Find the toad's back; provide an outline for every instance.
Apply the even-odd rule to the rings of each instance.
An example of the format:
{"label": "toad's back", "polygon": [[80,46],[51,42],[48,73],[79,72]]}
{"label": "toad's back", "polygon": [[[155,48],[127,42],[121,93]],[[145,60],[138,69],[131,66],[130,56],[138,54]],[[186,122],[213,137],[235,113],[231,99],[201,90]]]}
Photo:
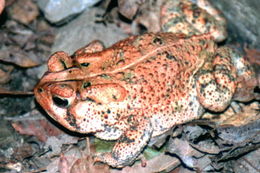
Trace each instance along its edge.
{"label": "toad's back", "polygon": [[[114,65],[105,73],[115,77],[111,81],[119,81],[127,91],[127,98],[122,103],[127,106],[123,112],[119,111],[122,117],[129,117],[126,115],[141,115],[151,118],[154,128],[153,136],[160,134],[174,125],[179,124],[198,117],[202,110],[197,98],[194,75],[207,59],[209,54],[215,51],[215,44],[204,36],[196,37],[189,39],[171,34],[172,33],[152,34],[151,33],[136,37],[130,42],[120,42],[112,47],[114,53],[110,54],[117,58],[121,55],[116,51],[123,53],[123,58],[120,63]],[[106,49],[110,52],[112,50]]]}

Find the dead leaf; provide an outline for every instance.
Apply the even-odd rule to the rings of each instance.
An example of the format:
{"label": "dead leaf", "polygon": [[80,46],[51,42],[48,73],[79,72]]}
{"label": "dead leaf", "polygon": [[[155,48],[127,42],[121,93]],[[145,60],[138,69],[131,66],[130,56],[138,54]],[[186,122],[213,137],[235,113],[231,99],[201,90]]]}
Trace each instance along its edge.
{"label": "dead leaf", "polygon": [[20,47],[16,46],[11,46],[7,49],[1,50],[0,55],[0,60],[1,60],[5,62],[13,63],[22,67],[33,67],[39,65],[39,63],[31,59],[33,58],[30,58],[30,54],[22,50]]}
{"label": "dead leaf", "polygon": [[71,167],[76,160],[80,158],[82,158],[82,154],[78,147],[72,147],[68,149],[70,150],[65,151],[63,155],[62,153],[61,156],[57,158],[54,158],[51,163],[47,166],[46,171],[47,172],[58,172],[65,173],[70,172]]}
{"label": "dead leaf", "polygon": [[77,160],[73,165],[70,171],[70,173],[102,173],[109,173],[109,166],[105,164],[94,164],[94,162],[93,158],[89,155],[88,156],[84,156],[84,157]]}
{"label": "dead leaf", "polygon": [[[0,70],[0,84],[4,84],[10,81],[10,73],[6,72],[1,69]],[[1,93],[1,88],[0,91]]]}
{"label": "dead leaf", "polygon": [[223,113],[219,115],[208,113],[204,114],[203,117],[204,118],[210,119],[211,122],[215,122],[217,125],[218,126],[241,126],[252,122],[255,121],[260,118],[259,115],[259,103],[256,101],[249,104],[239,104],[239,105],[242,109],[242,111],[238,113],[235,113],[231,106],[229,109],[228,109]]}
{"label": "dead leaf", "polygon": [[146,161],[146,165],[144,168],[141,162],[136,162],[134,165],[125,167],[121,170],[117,170],[115,169],[111,170],[111,173],[139,173],[158,172],[169,172],[180,165],[180,161],[178,158],[163,154],[160,154],[152,159]]}
{"label": "dead leaf", "polygon": [[260,77],[260,75],[258,75],[258,77],[259,79],[255,78],[245,79],[242,75],[241,77],[237,79],[238,83],[235,94],[233,96],[233,100],[236,100],[242,102],[248,102],[255,99],[258,100],[260,100],[260,93],[255,92],[255,90],[259,84]]}
{"label": "dead leaf", "polygon": [[36,18],[39,14],[39,12],[38,8],[35,3],[34,3],[30,0],[18,0],[20,1],[15,1],[10,8],[9,13],[12,18],[24,24],[28,24],[32,22],[32,21],[36,19]]}
{"label": "dead leaf", "polygon": [[194,157],[198,158],[199,157],[203,156],[203,154],[199,152],[190,146],[189,142],[188,141],[176,138],[171,138],[167,147],[167,151],[170,153],[178,155],[178,156],[183,162],[187,166],[191,168],[194,168],[196,164],[196,160]]}
{"label": "dead leaf", "polygon": [[14,153],[16,154],[13,154],[12,158],[16,160],[22,160],[26,158],[30,157],[37,151],[32,147],[33,146],[27,143],[25,143],[21,146],[17,146],[19,147],[14,148]]}
{"label": "dead leaf", "polygon": [[60,173],[70,173],[70,167],[69,162],[67,158],[67,157],[64,156],[64,154],[61,154],[58,167],[59,167],[59,169]]}
{"label": "dead leaf", "polygon": [[7,169],[8,169],[12,170],[16,172],[20,172],[22,170],[23,166],[21,162],[9,162],[11,163],[7,163],[7,164],[3,166]]}
{"label": "dead leaf", "polygon": [[236,166],[234,168],[234,172],[239,173],[243,173],[247,172],[252,173],[259,173],[260,171],[259,161],[260,155],[260,149],[256,149],[258,150],[249,153],[243,157],[237,160]]}
{"label": "dead leaf", "polygon": [[79,142],[79,138],[77,137],[71,136],[67,134],[61,134],[57,136],[49,135],[47,141],[45,143],[44,148],[47,150],[51,149],[50,150],[48,153],[45,153],[50,157],[56,156],[61,154],[63,148],[61,147],[64,145],[73,145],[78,143]]}
{"label": "dead leaf", "polygon": [[61,154],[58,165],[58,170],[62,173],[109,173],[109,166],[106,164],[95,164],[92,155],[93,155],[92,152],[94,152],[94,148],[93,145],[95,144],[90,144],[89,142],[89,138],[86,138],[86,146],[83,152],[78,149],[78,147],[74,147],[65,152],[65,154]]}
{"label": "dead leaf", "polygon": [[237,127],[235,126],[228,126],[218,127],[217,130],[218,135],[221,139],[222,141],[219,142],[224,143],[240,145],[239,144],[254,142],[252,143],[258,143],[260,139],[260,119],[257,120],[242,126]]}
{"label": "dead leaf", "polygon": [[13,122],[12,124],[13,128],[21,134],[34,136],[38,138],[39,140],[44,142],[47,141],[48,137],[51,136],[57,136],[63,133],[63,132],[56,127],[50,123],[45,119],[36,119],[34,120],[30,120]]}
{"label": "dead leaf", "polygon": [[53,42],[54,36],[53,31],[50,25],[48,25],[45,21],[37,20],[34,24],[30,24],[30,26],[26,26],[19,23],[13,20],[7,20],[5,23],[5,27],[0,30],[0,38],[1,42],[0,49],[0,60],[4,62],[10,63],[26,68],[37,66],[46,61],[46,59],[50,53],[51,45]]}
{"label": "dead leaf", "polygon": [[118,0],[118,5],[119,9],[118,9],[120,13],[124,16],[129,19],[133,19],[134,15],[135,16],[138,9],[143,0]]}
{"label": "dead leaf", "polygon": [[140,11],[136,17],[135,21],[132,23],[136,23],[139,25],[144,26],[147,30],[149,32],[159,32],[161,31],[160,20],[160,8],[163,2],[163,0],[159,0],[155,1],[145,1],[145,3],[140,7],[139,11]]}
{"label": "dead leaf", "polygon": [[131,20],[132,20],[132,23],[130,24],[126,22],[118,22],[120,27],[128,34],[139,34],[143,31],[144,27],[148,32],[159,32],[160,30],[160,7],[163,1],[161,0],[155,1],[135,0],[128,1],[126,0],[121,0],[119,1],[118,2],[118,10],[122,15]]}
{"label": "dead leaf", "polygon": [[246,51],[246,56],[247,56],[251,64],[253,64],[260,65],[260,50],[256,49],[250,49],[246,47],[244,47],[245,53]]}
{"label": "dead leaf", "polygon": [[202,153],[212,154],[216,154],[220,153],[220,149],[219,148],[213,141],[209,140],[203,140],[205,141],[200,141],[200,142],[195,144],[191,143],[190,144],[191,146]]}

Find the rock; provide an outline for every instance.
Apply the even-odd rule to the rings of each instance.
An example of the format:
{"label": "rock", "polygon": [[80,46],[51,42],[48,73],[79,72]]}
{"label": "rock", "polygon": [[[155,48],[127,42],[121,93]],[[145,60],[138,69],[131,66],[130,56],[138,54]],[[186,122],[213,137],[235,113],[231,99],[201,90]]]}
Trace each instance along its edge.
{"label": "rock", "polygon": [[229,36],[234,37],[236,38],[234,40],[240,39],[241,42],[246,43],[247,43],[253,46],[253,47],[260,48],[260,28],[259,30],[260,25],[259,0],[238,0],[234,1],[220,0],[217,1],[211,0],[212,4],[222,11],[225,17],[227,18],[228,22],[228,30],[232,32],[233,33],[229,33]]}
{"label": "rock", "polygon": [[103,24],[105,23],[96,23],[96,14],[104,14],[104,11],[98,8],[91,8],[90,10],[86,11],[76,19],[65,25],[61,27],[57,30],[57,34],[52,48],[52,52],[59,51],[64,51],[70,54],[74,53],[74,51],[86,45],[94,40],[101,40],[106,47],[111,45],[117,41],[127,37],[127,35],[118,27],[114,24],[109,23]]}
{"label": "rock", "polygon": [[39,7],[43,12],[47,20],[48,20],[52,23],[61,23],[65,21],[65,19],[67,19],[75,15],[80,13],[86,9],[87,8],[92,6],[101,0],[45,0],[43,1],[37,1],[37,3]]}

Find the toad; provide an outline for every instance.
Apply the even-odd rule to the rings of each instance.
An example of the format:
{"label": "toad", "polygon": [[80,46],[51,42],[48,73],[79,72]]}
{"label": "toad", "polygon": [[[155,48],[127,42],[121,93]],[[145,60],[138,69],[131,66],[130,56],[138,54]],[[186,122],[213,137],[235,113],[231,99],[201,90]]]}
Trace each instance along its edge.
{"label": "toad", "polygon": [[[100,139],[109,140],[117,140],[111,153],[99,153],[95,159],[106,163],[113,167],[123,167],[134,162],[151,138],[162,134],[169,130],[176,125],[200,118],[205,110],[217,112],[225,110],[233,100],[251,100],[254,96],[248,94],[247,98],[235,97],[236,91],[243,87],[241,81],[251,81],[256,82],[255,74],[247,60],[228,47],[218,47],[214,40],[219,40],[210,33],[199,34],[193,36],[168,32],[161,33],[148,33],[138,36],[131,36],[119,42],[108,48],[104,48],[103,44],[99,41],[94,41],[88,45],[78,50],[71,56],[61,51],[55,53],[48,59],[48,70],[35,88],[34,92],[37,101],[51,117],[69,130],[81,133],[91,133]],[[247,91],[252,92],[253,87],[247,87]]]}

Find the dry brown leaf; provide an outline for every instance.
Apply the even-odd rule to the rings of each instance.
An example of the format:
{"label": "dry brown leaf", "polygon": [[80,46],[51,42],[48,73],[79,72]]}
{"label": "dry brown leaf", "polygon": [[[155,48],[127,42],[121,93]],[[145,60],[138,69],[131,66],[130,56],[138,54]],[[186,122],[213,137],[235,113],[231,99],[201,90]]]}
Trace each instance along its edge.
{"label": "dry brown leaf", "polygon": [[19,66],[28,68],[29,67],[33,67],[39,65],[39,63],[34,61],[31,58],[30,60],[30,55],[22,50],[22,49],[17,46],[10,46],[9,48],[1,50],[0,55],[0,60],[2,60],[2,61],[15,64]]}
{"label": "dry brown leaf", "polygon": [[141,6],[139,11],[140,11],[136,17],[134,23],[136,23],[140,25],[142,25],[146,28],[148,32],[159,32],[161,31],[160,24],[160,8],[163,2],[163,0],[159,0],[155,1],[147,1]]}
{"label": "dry brown leaf", "polygon": [[92,157],[89,155],[77,160],[73,165],[70,171],[70,173],[101,173],[109,173],[109,166],[105,164],[94,164],[94,161]]}
{"label": "dry brown leaf", "polygon": [[65,154],[61,154],[58,167],[59,167],[59,169],[60,173],[70,173],[70,167],[69,162],[66,156],[63,155]]}
{"label": "dry brown leaf", "polygon": [[17,148],[14,148],[14,153],[16,154],[13,154],[13,158],[17,160],[22,160],[26,158],[31,157],[36,151],[33,147],[33,146],[27,143],[22,144],[21,146],[17,146]]}
{"label": "dry brown leaf", "polygon": [[231,110],[228,111],[230,112],[226,112],[225,115],[227,115],[227,119],[226,119],[219,125],[224,126],[229,126],[227,125],[237,126],[241,126],[252,122],[258,119],[260,119],[259,108],[259,104],[258,102],[254,102],[254,103],[247,105],[243,106],[243,111],[239,113],[232,115],[234,116],[229,116]]}
{"label": "dry brown leaf", "polygon": [[248,58],[251,64],[255,64],[260,65],[260,50],[254,49],[250,49],[246,47],[244,49],[246,53],[246,55]]}
{"label": "dry brown leaf", "polygon": [[39,15],[39,11],[35,3],[34,3],[30,0],[18,0],[11,6],[10,11],[11,17],[16,20],[24,24],[28,24],[35,20],[38,15]]}
{"label": "dry brown leaf", "polygon": [[21,134],[27,135],[31,135],[36,137],[41,141],[45,142],[49,136],[57,136],[63,133],[63,132],[53,125],[46,120],[44,119],[38,119],[34,120],[30,120],[13,122],[12,124],[13,128]]}
{"label": "dry brown leaf", "polygon": [[216,154],[220,153],[220,150],[218,146],[214,143],[211,141],[202,141],[200,142],[195,144],[191,143],[190,144],[191,146],[200,152],[210,154]]}
{"label": "dry brown leaf", "polygon": [[77,159],[82,158],[82,154],[78,147],[70,147],[69,150],[64,151],[64,153],[59,156],[61,157],[52,160],[52,162],[47,166],[46,171],[47,172],[56,172],[65,173],[69,173],[72,165]]}
{"label": "dry brown leaf", "polygon": [[140,4],[142,3],[142,0],[118,0],[118,2],[119,12],[124,16],[129,19],[133,19],[134,15],[135,16]]}
{"label": "dry brown leaf", "polygon": [[19,66],[27,68],[36,66],[45,61],[50,52],[50,48],[53,41],[54,37],[51,27],[47,23],[43,21],[39,22],[37,21],[36,25],[31,24],[32,26],[27,27],[14,21],[7,21],[5,25],[6,29],[0,30],[0,40],[3,42],[0,46],[0,60],[9,63],[15,64]]}
{"label": "dry brown leaf", "polygon": [[147,11],[145,14],[141,15],[137,18],[135,22],[139,24],[141,24],[147,28],[148,32],[159,32],[160,30],[160,25],[159,25],[160,23],[159,14],[157,14],[157,11]]}
{"label": "dry brown leaf", "polygon": [[[10,73],[6,72],[1,69],[0,70],[0,84],[4,84],[10,81]],[[1,93],[1,88],[0,91]]]}
{"label": "dry brown leaf", "polygon": [[256,101],[252,103],[247,105],[240,104],[242,105],[239,106],[242,106],[242,111],[238,113],[234,113],[234,111],[231,107],[225,111],[225,112],[220,115],[210,114],[212,113],[207,113],[202,117],[209,119],[217,124],[219,125],[217,126],[241,126],[247,124],[260,118],[259,111],[259,103]]}
{"label": "dry brown leaf", "polygon": [[147,166],[143,167],[141,162],[136,162],[133,166],[129,166],[125,167],[121,170],[117,170],[115,169],[111,170],[111,173],[139,173],[158,172],[167,172],[170,170],[171,170],[179,165],[180,165],[180,160],[175,157],[163,154],[161,154],[157,156],[150,160],[146,161],[146,165]]}
{"label": "dry brown leaf", "polygon": [[61,173],[109,173],[109,166],[106,164],[96,164],[92,156],[93,154],[91,153],[95,152],[95,150],[93,144],[90,144],[89,138],[86,138],[86,146],[84,150],[82,151],[81,151],[77,148],[76,147],[72,148],[64,154],[61,154],[58,165],[58,168]]}
{"label": "dry brown leaf", "polygon": [[3,164],[0,165],[1,168],[4,168],[15,171],[16,172],[20,172],[22,170],[23,166],[21,162],[10,162],[6,164],[1,165]]}
{"label": "dry brown leaf", "polygon": [[160,14],[160,7],[163,1],[163,0],[152,1],[138,0],[133,0],[129,1],[125,0],[119,0],[118,3],[118,10],[120,14],[133,21],[132,22],[131,24],[122,22],[119,22],[119,26],[128,34],[139,34],[144,31],[143,30],[143,26],[149,32],[159,32],[160,30],[160,18],[159,20]]}

